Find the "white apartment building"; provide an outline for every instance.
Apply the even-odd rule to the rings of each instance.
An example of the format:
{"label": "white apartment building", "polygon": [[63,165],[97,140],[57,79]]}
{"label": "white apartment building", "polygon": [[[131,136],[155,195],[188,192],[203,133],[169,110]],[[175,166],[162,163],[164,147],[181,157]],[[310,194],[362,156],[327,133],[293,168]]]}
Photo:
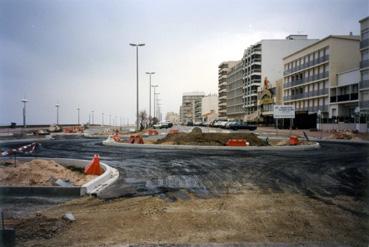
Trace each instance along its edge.
{"label": "white apartment building", "polygon": [[368,124],[369,120],[369,17],[367,17],[359,21],[360,22],[361,30],[361,39],[360,46],[361,58],[360,67],[361,79],[359,87],[360,93],[359,97],[360,99],[360,110],[361,114],[366,116],[366,120]]}
{"label": "white apartment building", "polygon": [[283,57],[314,43],[318,40],[316,39],[308,39],[306,35],[290,35],[284,39],[265,39],[245,49],[242,60],[243,78],[243,108],[245,116],[244,120],[249,121],[253,121],[258,118],[257,107],[257,99],[259,87],[262,85],[262,81],[267,78],[271,83],[271,87],[273,87],[275,82],[283,77]]}
{"label": "white apartment building", "polygon": [[243,119],[244,115],[243,104],[243,72],[242,61],[238,61],[230,70],[227,79],[227,95],[226,114],[228,119]]}
{"label": "white apartment building", "polygon": [[218,116],[218,96],[215,94],[210,94],[202,98],[201,107],[201,108],[202,114],[201,112],[203,122],[209,122],[215,120]]}
{"label": "white apartment building", "polygon": [[329,88],[338,87],[337,76],[338,74],[358,67],[360,58],[359,45],[359,37],[351,35],[332,35],[303,48],[287,56],[283,59],[284,67],[284,104],[294,105],[297,112],[302,114],[306,114],[306,118],[303,122],[310,122],[311,127],[315,126],[317,114],[320,111],[322,118],[327,118],[337,113],[332,112],[335,107],[329,107],[330,100],[329,95]]}
{"label": "white apartment building", "polygon": [[218,113],[220,118],[224,118],[226,117],[227,107],[226,109],[227,101],[227,79],[230,68],[234,66],[237,62],[238,61],[225,61],[227,62],[222,62],[218,67],[218,96],[219,94],[218,103]]}

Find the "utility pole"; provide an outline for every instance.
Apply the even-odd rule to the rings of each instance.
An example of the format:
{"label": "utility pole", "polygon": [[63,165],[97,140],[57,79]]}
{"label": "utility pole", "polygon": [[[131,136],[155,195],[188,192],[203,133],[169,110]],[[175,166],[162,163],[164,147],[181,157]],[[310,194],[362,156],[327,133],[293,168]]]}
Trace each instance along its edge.
{"label": "utility pole", "polygon": [[137,86],[136,95],[136,130],[137,130],[141,129],[139,127],[139,71],[138,64],[139,66],[138,59],[138,47],[146,45],[143,43],[131,43],[128,45],[135,47],[136,49],[136,88]]}
{"label": "utility pole", "polygon": [[151,111],[151,89],[152,87],[151,82],[151,78],[154,73],[155,75],[155,72],[147,72],[145,73],[149,75],[149,117],[150,123],[149,123],[151,126],[151,118],[152,120]]}
{"label": "utility pole", "polygon": [[80,125],[80,109],[78,106],[77,111],[77,117],[78,125]]}
{"label": "utility pole", "polygon": [[56,115],[57,113],[56,118],[57,116],[56,120],[56,124],[59,125],[59,110],[60,104],[58,103],[55,105],[56,109]]}
{"label": "utility pole", "polygon": [[94,110],[91,111],[92,117],[92,126],[94,123]]}
{"label": "utility pole", "polygon": [[103,127],[104,125],[104,113],[102,111],[102,123],[101,121]]}
{"label": "utility pole", "polygon": [[23,113],[23,127],[26,128],[26,104],[28,101],[28,100],[24,98],[20,101],[23,103],[23,111],[22,109]]}

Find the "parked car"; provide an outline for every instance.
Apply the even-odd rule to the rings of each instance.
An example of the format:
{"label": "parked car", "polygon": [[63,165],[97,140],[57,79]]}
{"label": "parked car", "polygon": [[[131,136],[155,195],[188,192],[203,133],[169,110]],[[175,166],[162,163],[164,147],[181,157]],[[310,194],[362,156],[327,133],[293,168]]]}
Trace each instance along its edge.
{"label": "parked car", "polygon": [[191,121],[189,121],[185,124],[188,126],[194,126],[193,122]]}
{"label": "parked car", "polygon": [[166,121],[168,122],[161,122],[154,125],[153,126],[154,130],[155,129],[170,128],[173,127],[173,123]]}
{"label": "parked car", "polygon": [[257,129],[257,126],[255,125],[249,124],[245,122],[241,121],[234,121],[230,122],[227,126],[227,129],[237,130],[240,129],[245,129],[250,130],[252,131]]}

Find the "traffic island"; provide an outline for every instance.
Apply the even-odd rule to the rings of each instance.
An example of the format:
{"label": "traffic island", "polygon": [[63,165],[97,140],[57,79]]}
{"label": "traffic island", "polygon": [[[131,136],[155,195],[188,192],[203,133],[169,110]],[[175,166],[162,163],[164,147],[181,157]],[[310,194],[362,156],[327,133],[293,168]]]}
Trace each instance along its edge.
{"label": "traffic island", "polygon": [[237,150],[241,151],[260,150],[304,150],[315,149],[320,147],[319,143],[308,141],[300,141],[296,138],[293,142],[288,138],[284,141],[279,141],[277,142],[266,139],[261,139],[253,133],[202,133],[200,128],[195,128],[189,133],[170,133],[163,138],[152,141],[143,140],[143,142],[123,142],[119,139],[110,137],[103,142],[103,145],[110,146],[118,146],[128,148],[148,148],[155,149],[200,150]]}

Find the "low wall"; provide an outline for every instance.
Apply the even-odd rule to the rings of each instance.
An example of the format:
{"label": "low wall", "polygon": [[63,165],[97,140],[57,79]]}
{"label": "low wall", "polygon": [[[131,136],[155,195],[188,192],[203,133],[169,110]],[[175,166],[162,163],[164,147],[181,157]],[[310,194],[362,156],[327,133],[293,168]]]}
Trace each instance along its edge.
{"label": "low wall", "polygon": [[362,133],[367,133],[368,131],[368,127],[366,123],[357,124],[353,123],[323,123],[322,122],[321,127],[323,131],[340,130],[357,130]]}
{"label": "low wall", "polygon": [[[98,176],[80,187],[64,187],[50,186],[46,187],[36,186],[25,186],[21,187],[11,186],[4,186],[0,187],[0,192],[16,195],[20,193],[24,193],[24,195],[35,196],[43,195],[45,196],[49,195],[56,196],[69,196],[69,194],[76,194],[78,189],[78,195],[87,195],[85,194],[97,195],[114,182],[118,179],[119,173],[117,169],[113,168],[102,162],[99,162],[105,172],[102,175]],[[29,161],[35,159],[52,160],[63,166],[72,166],[80,168],[83,168],[91,162],[86,160],[59,158],[33,157],[18,157],[17,160]]]}

